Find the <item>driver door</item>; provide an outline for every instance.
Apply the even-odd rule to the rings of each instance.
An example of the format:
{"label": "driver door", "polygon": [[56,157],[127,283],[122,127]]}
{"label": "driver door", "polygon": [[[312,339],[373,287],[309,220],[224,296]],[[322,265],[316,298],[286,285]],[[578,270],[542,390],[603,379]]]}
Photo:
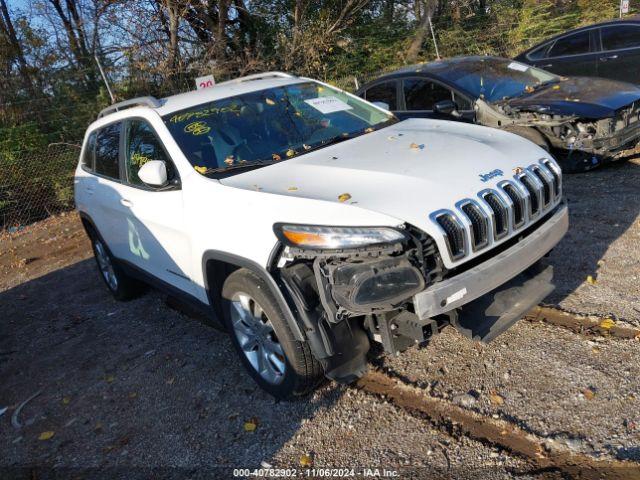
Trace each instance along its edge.
{"label": "driver door", "polygon": [[[121,192],[121,202],[125,209],[128,246],[125,259],[137,267],[149,273],[157,279],[188,293],[193,294],[194,288],[190,270],[191,250],[184,219],[183,195],[177,170],[163,146],[159,138],[147,121],[140,118],[133,118],[125,122],[123,140],[123,166]],[[168,185],[157,188],[146,185],[139,178],[137,172],[149,160],[164,160],[167,169]]]}

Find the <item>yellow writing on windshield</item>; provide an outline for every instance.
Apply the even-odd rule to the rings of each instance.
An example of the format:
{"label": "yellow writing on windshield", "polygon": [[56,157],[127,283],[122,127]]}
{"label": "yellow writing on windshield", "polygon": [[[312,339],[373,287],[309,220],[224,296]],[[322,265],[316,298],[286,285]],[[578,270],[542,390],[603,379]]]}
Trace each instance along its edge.
{"label": "yellow writing on windshield", "polygon": [[181,113],[176,114],[171,117],[170,120],[171,123],[180,123],[188,120],[195,119],[206,118],[215,115],[225,113],[233,113],[240,114],[240,106],[235,104],[227,106],[219,108],[215,107],[205,108],[200,110]]}
{"label": "yellow writing on windshield", "polygon": [[189,124],[185,126],[184,130],[186,133],[190,133],[194,135],[200,135],[208,133],[212,129],[204,122],[200,121],[196,121]]}

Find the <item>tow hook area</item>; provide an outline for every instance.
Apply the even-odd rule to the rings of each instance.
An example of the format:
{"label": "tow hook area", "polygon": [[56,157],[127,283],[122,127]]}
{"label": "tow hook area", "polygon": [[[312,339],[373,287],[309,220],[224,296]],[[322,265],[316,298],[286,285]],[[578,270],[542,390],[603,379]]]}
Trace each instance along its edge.
{"label": "tow hook area", "polygon": [[414,313],[405,310],[390,312],[378,315],[371,315],[366,317],[365,325],[375,340],[383,344],[385,352],[395,355],[400,353],[417,343],[422,343],[427,341],[436,334],[449,323],[448,315],[442,315],[438,318],[421,320]]}

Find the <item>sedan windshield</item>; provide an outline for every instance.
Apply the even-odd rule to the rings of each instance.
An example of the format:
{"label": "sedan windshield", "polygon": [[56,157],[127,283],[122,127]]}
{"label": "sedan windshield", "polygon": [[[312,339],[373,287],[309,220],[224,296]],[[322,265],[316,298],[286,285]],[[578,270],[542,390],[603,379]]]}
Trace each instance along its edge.
{"label": "sedan windshield", "polygon": [[460,88],[471,93],[477,98],[482,98],[489,102],[493,102],[534,92],[538,88],[559,82],[561,78],[546,71],[514,61],[489,57],[475,60],[454,62],[446,69],[438,73]]}
{"label": "sedan windshield", "polygon": [[163,120],[185,155],[197,171],[204,174],[256,167],[285,160],[324,146],[372,131],[397,121],[394,116],[382,111],[368,103],[338,90],[313,82],[305,82],[252,92],[199,105],[163,116]]}

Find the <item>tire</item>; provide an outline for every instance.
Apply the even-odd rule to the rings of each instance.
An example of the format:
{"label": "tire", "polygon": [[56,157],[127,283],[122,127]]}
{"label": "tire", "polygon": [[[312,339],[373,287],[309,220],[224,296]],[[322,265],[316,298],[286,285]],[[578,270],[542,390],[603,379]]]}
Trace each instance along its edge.
{"label": "tire", "polygon": [[308,343],[296,340],[277,301],[266,282],[247,269],[240,269],[233,272],[225,281],[222,293],[225,326],[230,334],[234,346],[244,366],[250,375],[261,388],[278,399],[290,400],[311,393],[324,378],[322,367],[311,353]]}
{"label": "tire", "polygon": [[126,274],[122,269],[100,236],[94,232],[90,232],[89,236],[92,244],[94,255],[100,276],[115,299],[119,301],[125,301],[130,300],[139,296],[144,292],[144,284]]}
{"label": "tire", "polygon": [[548,152],[550,152],[550,147],[547,141],[544,137],[539,131],[532,127],[520,127],[517,126],[513,127],[507,127],[503,129],[506,131],[515,134],[529,140]]}

